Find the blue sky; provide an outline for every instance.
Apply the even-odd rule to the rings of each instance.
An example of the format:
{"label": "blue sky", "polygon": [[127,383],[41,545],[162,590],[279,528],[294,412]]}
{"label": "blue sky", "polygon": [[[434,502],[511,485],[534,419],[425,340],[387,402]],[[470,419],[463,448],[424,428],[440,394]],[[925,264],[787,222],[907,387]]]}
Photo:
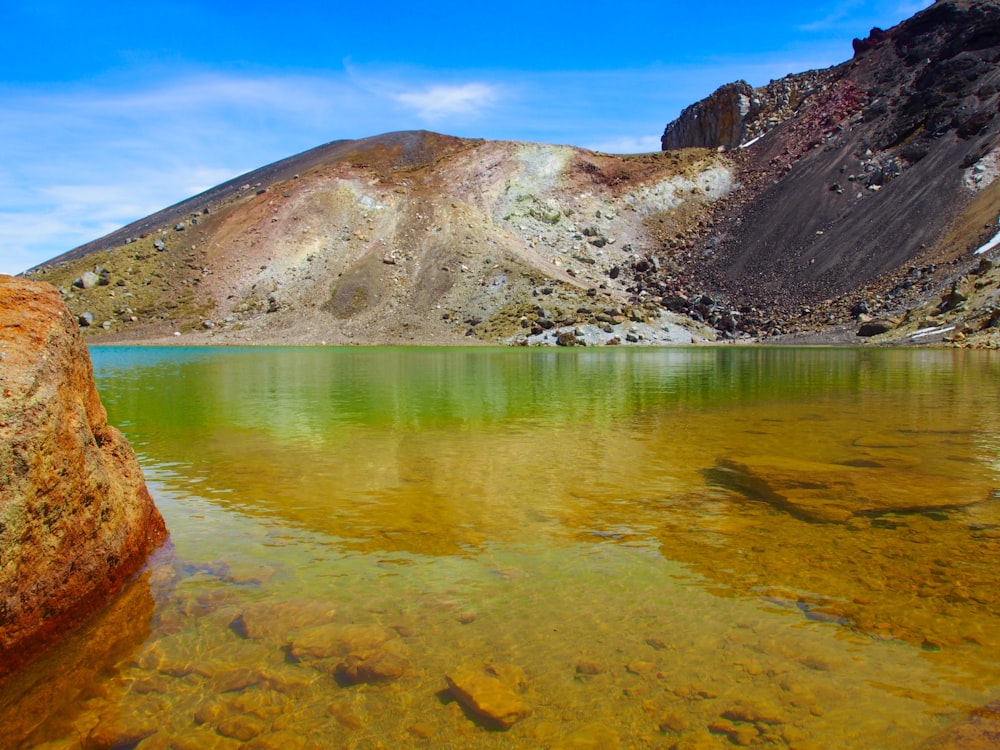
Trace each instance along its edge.
{"label": "blue sky", "polygon": [[0,14],[5,43],[0,46],[0,273],[17,273],[241,173],[332,140],[364,137],[394,130],[427,129],[461,136],[571,144],[610,152],[657,151],[659,135],[680,110],[727,82],[742,78],[757,86],[790,73],[833,65],[851,57],[851,40],[877,26],[888,28],[931,4],[931,0],[815,0],[811,2],[641,2],[599,5],[561,2],[452,3],[276,2],[136,2],[65,0],[2,0]]}

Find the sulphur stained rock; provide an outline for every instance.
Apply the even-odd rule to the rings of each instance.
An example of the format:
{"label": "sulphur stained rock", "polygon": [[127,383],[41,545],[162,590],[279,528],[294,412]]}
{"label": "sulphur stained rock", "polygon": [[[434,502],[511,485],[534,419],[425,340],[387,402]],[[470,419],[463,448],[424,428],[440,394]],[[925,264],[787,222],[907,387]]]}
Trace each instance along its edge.
{"label": "sulphur stained rock", "polygon": [[148,555],[166,536],[165,526],[149,494],[135,456],[122,434],[110,425],[94,384],[91,363],[74,319],[52,286],[0,276],[0,678],[12,672],[45,646],[100,609],[139,570]]}
{"label": "sulphur stained rock", "polygon": [[484,666],[464,666],[446,675],[445,679],[454,697],[469,711],[488,722],[506,730],[531,714],[531,709],[519,696],[527,688],[523,671],[514,666],[492,664]]}

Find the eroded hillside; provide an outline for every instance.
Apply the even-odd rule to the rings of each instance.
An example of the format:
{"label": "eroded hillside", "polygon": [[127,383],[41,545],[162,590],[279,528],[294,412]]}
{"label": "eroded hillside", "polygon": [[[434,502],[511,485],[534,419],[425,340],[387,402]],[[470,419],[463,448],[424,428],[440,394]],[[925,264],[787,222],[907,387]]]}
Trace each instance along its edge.
{"label": "eroded hillside", "polygon": [[362,141],[334,143],[244,176],[54,260],[30,275],[55,283],[91,334],[110,340],[180,336],[229,343],[436,343],[502,342],[581,343],[690,341],[716,335],[690,318],[665,313],[660,289],[639,292],[635,279],[655,267],[664,238],[683,236],[704,224],[713,204],[735,188],[730,161],[711,150],[618,157],[558,146],[464,140],[424,132],[392,134]]}

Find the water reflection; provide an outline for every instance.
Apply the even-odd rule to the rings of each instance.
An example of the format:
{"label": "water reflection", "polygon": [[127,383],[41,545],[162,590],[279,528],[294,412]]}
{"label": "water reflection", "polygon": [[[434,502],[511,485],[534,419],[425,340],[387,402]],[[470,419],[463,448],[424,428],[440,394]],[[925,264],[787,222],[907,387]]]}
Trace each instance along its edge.
{"label": "water reflection", "polygon": [[[892,736],[894,746],[915,747],[970,709],[991,700],[1000,684],[1000,558],[998,360],[986,353],[743,349],[608,351],[278,349],[274,350],[95,349],[95,371],[110,415],[136,447],[173,535],[178,558],[166,566],[177,587],[159,593],[148,642],[118,663],[124,694],[105,702],[146,716],[161,695],[161,744],[184,736],[215,743],[228,732],[323,737],[320,746],[558,747],[562,746],[725,747],[744,742],[791,748],[872,746],[871,738]],[[440,703],[446,676],[469,662],[511,664],[528,676],[523,697],[535,712],[503,736],[483,730],[458,707]],[[380,643],[374,654],[315,658],[317,631],[342,650],[346,632]],[[391,681],[345,686],[374,659],[400,668]]]}
{"label": "water reflection", "polygon": [[[101,613],[90,623],[53,648],[44,656],[5,684],[0,692],[0,747],[33,746],[53,737],[79,735],[87,703],[104,694],[106,690],[115,690],[114,683],[121,664],[137,653],[150,634],[155,602],[150,590],[150,572],[134,581]],[[108,724],[117,724],[118,720],[112,708],[103,720]],[[92,725],[83,730],[84,737],[93,731],[95,737],[103,731]]]}

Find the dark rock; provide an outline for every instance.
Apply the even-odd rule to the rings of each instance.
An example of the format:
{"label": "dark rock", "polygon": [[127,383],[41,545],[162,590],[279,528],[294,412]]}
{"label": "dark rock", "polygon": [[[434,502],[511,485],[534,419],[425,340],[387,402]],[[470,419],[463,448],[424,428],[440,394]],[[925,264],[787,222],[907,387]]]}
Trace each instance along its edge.
{"label": "dark rock", "polygon": [[859,57],[869,51],[873,49],[880,43],[888,37],[887,33],[878,27],[874,27],[866,39],[859,39],[855,38],[852,43],[855,58]]}
{"label": "dark rock", "polygon": [[893,330],[895,326],[891,321],[885,320],[872,320],[861,325],[857,332],[857,336],[867,338],[883,334]]}
{"label": "dark rock", "polygon": [[94,319],[93,313],[88,311],[81,314],[77,316],[77,320],[79,327],[90,327],[93,325]]}

